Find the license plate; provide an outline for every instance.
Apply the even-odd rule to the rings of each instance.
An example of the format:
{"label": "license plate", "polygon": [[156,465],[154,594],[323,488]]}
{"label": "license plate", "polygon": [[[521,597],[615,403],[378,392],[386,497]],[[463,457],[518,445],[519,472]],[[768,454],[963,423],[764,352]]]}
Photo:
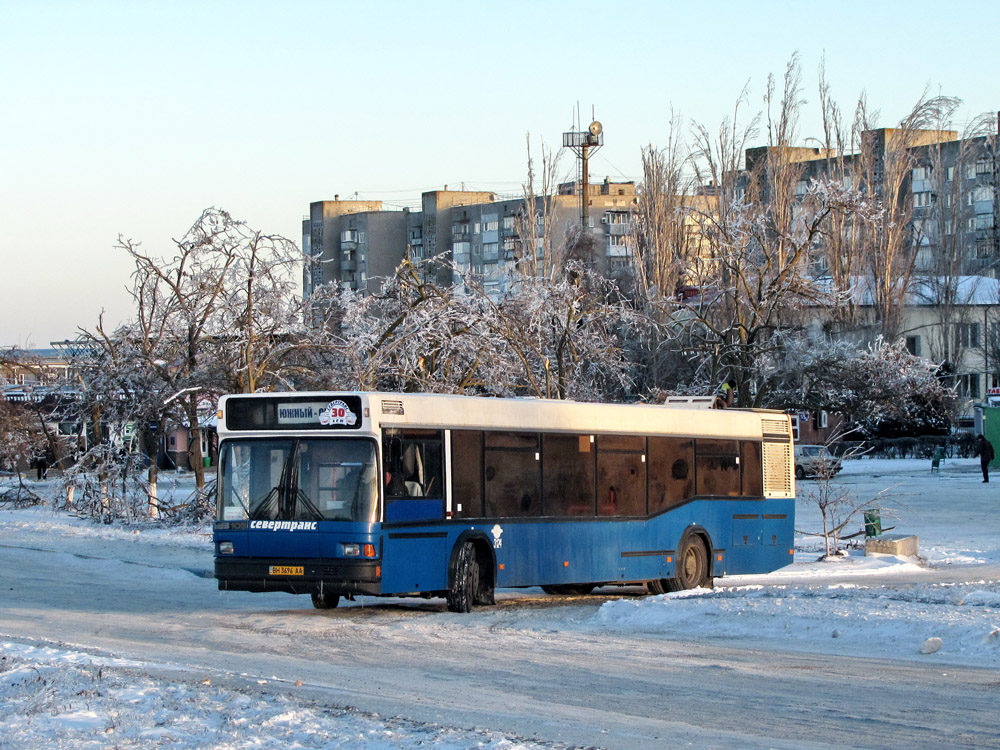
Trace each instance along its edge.
{"label": "license plate", "polygon": [[269,575],[284,576],[304,576],[304,566],[269,566]]}

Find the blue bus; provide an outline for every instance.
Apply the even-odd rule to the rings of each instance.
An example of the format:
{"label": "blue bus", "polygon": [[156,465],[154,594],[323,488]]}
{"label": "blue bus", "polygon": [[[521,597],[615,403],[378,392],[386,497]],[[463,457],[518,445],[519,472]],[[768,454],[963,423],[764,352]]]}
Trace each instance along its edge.
{"label": "blue bus", "polygon": [[220,399],[217,516],[214,524],[215,574],[221,590],[310,594],[315,608],[326,609],[359,595],[445,597],[449,611],[468,612],[475,605],[494,604],[494,588],[541,586],[546,592],[584,594],[599,586],[643,584],[653,593],[711,586],[714,577],[769,572],[792,562],[795,486],[790,417],[773,411],[694,408],[690,405],[629,405],[399,393],[310,393],[233,394]]}

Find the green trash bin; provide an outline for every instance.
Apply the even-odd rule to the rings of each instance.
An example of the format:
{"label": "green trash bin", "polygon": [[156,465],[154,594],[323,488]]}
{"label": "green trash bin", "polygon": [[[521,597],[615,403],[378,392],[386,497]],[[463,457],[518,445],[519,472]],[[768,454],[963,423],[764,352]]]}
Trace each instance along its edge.
{"label": "green trash bin", "polygon": [[877,508],[863,513],[865,528],[865,537],[870,538],[880,536],[882,532],[881,525],[880,512]]}
{"label": "green trash bin", "polygon": [[211,458],[208,456],[204,456],[203,459],[203,466],[208,469],[211,465]]}

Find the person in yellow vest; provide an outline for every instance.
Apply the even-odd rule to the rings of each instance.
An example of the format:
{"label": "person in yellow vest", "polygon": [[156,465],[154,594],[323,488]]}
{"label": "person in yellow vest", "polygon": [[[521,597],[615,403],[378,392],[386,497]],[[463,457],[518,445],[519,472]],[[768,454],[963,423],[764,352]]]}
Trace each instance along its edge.
{"label": "person in yellow vest", "polygon": [[730,378],[720,386],[713,404],[712,408],[721,409],[730,407],[733,405],[735,398],[736,382],[734,378]]}

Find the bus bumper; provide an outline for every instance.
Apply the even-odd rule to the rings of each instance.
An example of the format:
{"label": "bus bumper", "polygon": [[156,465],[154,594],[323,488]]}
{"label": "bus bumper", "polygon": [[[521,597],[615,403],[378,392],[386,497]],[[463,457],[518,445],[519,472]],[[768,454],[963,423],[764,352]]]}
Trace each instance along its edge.
{"label": "bus bumper", "polygon": [[[294,559],[269,559],[265,561],[246,559],[216,557],[214,574],[220,590],[232,590],[256,592],[284,592],[296,594],[326,593],[344,595],[360,594],[381,595],[380,562],[368,560],[321,559],[298,560]],[[274,573],[275,569],[280,569],[280,574]]]}

